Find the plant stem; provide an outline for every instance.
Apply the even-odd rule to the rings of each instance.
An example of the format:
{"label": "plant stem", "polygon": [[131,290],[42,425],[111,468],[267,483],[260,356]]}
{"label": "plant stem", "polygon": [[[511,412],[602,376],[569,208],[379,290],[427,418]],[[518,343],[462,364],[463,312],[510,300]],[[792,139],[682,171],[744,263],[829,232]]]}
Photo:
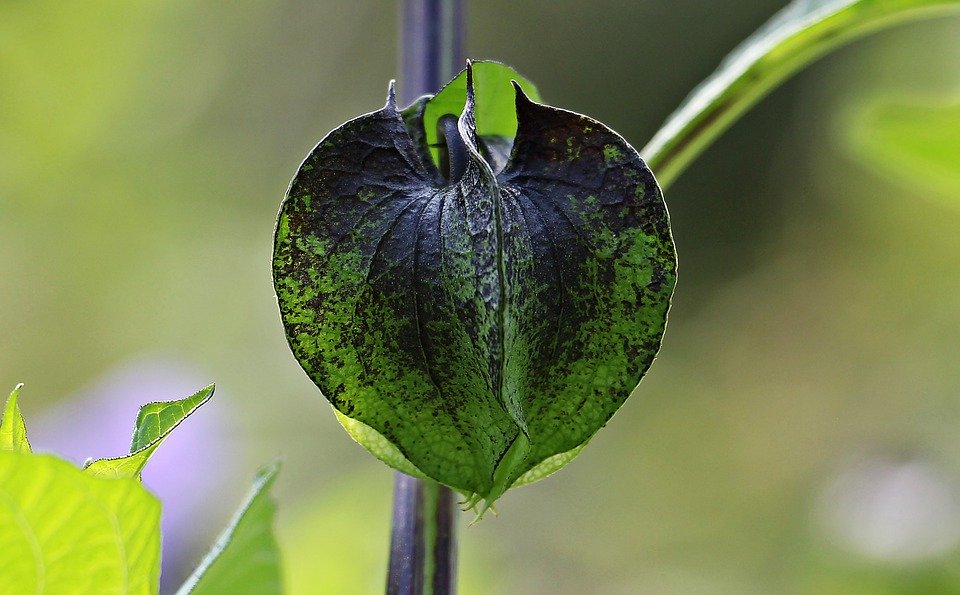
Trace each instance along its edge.
{"label": "plant stem", "polygon": [[[453,595],[456,591],[456,499],[452,490],[435,482],[417,479],[398,472],[395,481],[390,557],[386,593],[390,595]],[[464,0],[404,0],[401,11],[401,58],[400,102],[405,105],[423,94],[434,93],[460,70],[465,62],[463,47],[464,31]]]}
{"label": "plant stem", "polygon": [[818,11],[809,11],[808,3],[794,1],[735,49],[712,75],[691,92],[681,106],[666,121],[640,154],[656,174],[661,187],[665,189],[714,140],[760,99],[785,80],[821,56],[850,41],[873,31],[910,20],[960,12],[960,0],[835,0],[821,3]]}
{"label": "plant stem", "polygon": [[464,67],[465,57],[463,44],[465,28],[463,0],[403,0],[401,19],[401,40],[402,48],[400,94],[400,103],[409,103],[424,94],[432,94]]}

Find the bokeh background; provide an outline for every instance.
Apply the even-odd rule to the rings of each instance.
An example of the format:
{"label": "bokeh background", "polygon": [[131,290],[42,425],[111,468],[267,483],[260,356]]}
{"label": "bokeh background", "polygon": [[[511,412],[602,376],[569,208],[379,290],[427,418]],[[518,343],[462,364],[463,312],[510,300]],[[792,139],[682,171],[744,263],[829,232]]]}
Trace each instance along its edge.
{"label": "bokeh background", "polygon": [[[960,95],[960,19],[908,25],[861,41],[815,64],[771,95],[708,150],[667,192],[681,262],[680,279],[662,354],[637,392],[577,460],[552,479],[508,493],[499,503],[500,516],[461,530],[461,592],[490,594],[775,593],[958,593],[960,581],[960,195],[901,175],[897,160],[866,157],[863,110],[879,101],[955,102]],[[382,105],[388,79],[398,77],[397,4],[380,0],[203,2],[179,0],[6,0],[0,11],[0,383],[26,382],[22,404],[34,445],[82,458],[123,453],[139,403],[182,397],[215,380],[218,396],[171,437],[144,476],[166,502],[164,591],[174,589],[220,531],[259,465],[281,456],[279,532],[289,593],[378,593],[384,585],[392,473],[349,439],[285,347],[268,270],[275,213],[293,172],[315,142],[342,121]],[[664,0],[522,3],[499,0],[472,3],[468,12],[468,55],[505,61],[536,82],[547,102],[597,117],[641,147],[683,97],[740,41],[785,4],[782,0],[739,2]]]}

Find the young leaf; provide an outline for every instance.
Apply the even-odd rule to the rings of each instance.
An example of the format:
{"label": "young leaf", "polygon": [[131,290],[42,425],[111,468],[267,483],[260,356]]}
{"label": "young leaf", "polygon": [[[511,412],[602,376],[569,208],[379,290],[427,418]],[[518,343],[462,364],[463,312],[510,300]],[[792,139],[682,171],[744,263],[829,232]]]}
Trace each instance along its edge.
{"label": "young leaf", "polygon": [[275,505],[268,494],[279,469],[279,464],[275,463],[259,470],[249,493],[227,528],[195,571],[178,591],[178,595],[217,595],[227,593],[234,595],[265,595],[282,592],[278,548],[273,532]]}
{"label": "young leaf", "polygon": [[94,476],[108,478],[138,477],[149,459],[163,441],[183,420],[194,412],[212,396],[215,388],[212,384],[191,396],[175,401],[150,403],[141,407],[136,421],[129,455],[120,457],[93,461],[84,467],[84,472]]}
{"label": "young leaf", "polygon": [[[449,180],[427,161],[397,106],[391,89],[385,108],[351,121],[330,133],[307,158],[292,183],[280,212],[275,237],[274,280],[290,346],[306,372],[340,413],[363,424],[395,447],[395,451],[379,450],[385,461],[399,454],[422,475],[492,502],[519,478],[545,460],[580,447],[613,415],[643,376],[659,348],[674,283],[676,261],[665,205],[652,173],[628,143],[595,119],[532,102],[515,83],[513,97],[518,128],[509,161],[498,173],[480,152],[472,68],[467,66],[465,107],[458,120],[444,129],[450,162]],[[487,94],[510,94],[509,86]]]}
{"label": "young leaf", "polygon": [[0,591],[7,593],[96,593],[153,594],[159,590],[160,548],[160,503],[134,479],[107,480],[89,476],[67,462],[52,456],[0,451],[0,550],[4,556],[0,568]]}
{"label": "young leaf", "polygon": [[733,51],[713,74],[697,87],[668,119],[641,153],[657,175],[662,186],[667,187],[696,156],[749,108],[789,76],[827,52],[850,40],[881,28],[913,19],[960,11],[960,0],[794,0]]}
{"label": "young leaf", "polygon": [[2,419],[0,419],[0,450],[28,453],[32,451],[27,439],[25,426],[18,403],[19,394],[23,385],[18,383],[9,396]]}
{"label": "young leaf", "polygon": [[[513,95],[503,90],[509,90],[512,81],[516,81],[531,100],[540,101],[540,95],[535,85],[508,66],[493,61],[475,61],[470,65],[474,87],[476,114],[476,135],[489,146],[499,139],[508,139],[511,143],[517,132],[517,117]],[[437,145],[444,141],[438,133],[438,121],[444,114],[462,114],[467,98],[467,71],[464,70],[435,94],[427,100],[423,108],[422,123],[426,144],[429,148],[434,165],[440,165],[440,154]],[[508,155],[510,147],[509,142],[505,148]]]}
{"label": "young leaf", "polygon": [[851,126],[849,138],[853,153],[880,175],[900,182],[912,188],[919,187],[955,207],[960,205],[960,103],[944,106],[874,103],[861,112]]}

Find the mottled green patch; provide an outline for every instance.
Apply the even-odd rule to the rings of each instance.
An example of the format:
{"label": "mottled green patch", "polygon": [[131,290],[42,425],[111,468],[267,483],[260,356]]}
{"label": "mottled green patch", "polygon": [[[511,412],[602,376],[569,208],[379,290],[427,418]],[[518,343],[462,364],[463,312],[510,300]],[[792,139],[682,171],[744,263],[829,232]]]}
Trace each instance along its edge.
{"label": "mottled green patch", "polygon": [[603,152],[605,161],[609,162],[613,162],[619,160],[622,154],[620,148],[612,144],[608,144],[604,146]]}
{"label": "mottled green patch", "polygon": [[[401,114],[390,95],[386,108],[346,123],[317,145],[298,174],[281,208],[275,236],[274,276],[277,295],[291,350],[333,406],[346,430],[380,459],[404,472],[429,477],[471,495],[483,511],[510,486],[537,480],[571,460],[626,399],[650,365],[659,347],[674,284],[676,261],[665,207],[652,173],[624,140],[595,120],[535,103],[518,89],[487,87],[475,102],[472,69],[467,69],[458,138],[468,156],[462,177],[445,181],[429,163],[424,121],[432,99],[422,99]],[[500,106],[509,95],[516,125],[509,162],[493,163],[483,158],[479,121],[484,99]]]}

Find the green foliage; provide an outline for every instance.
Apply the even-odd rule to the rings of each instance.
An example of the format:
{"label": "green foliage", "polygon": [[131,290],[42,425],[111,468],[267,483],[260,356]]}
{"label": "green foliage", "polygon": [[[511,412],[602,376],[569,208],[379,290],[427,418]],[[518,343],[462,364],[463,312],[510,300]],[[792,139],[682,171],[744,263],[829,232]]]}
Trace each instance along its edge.
{"label": "green foliage", "polygon": [[130,454],[120,457],[93,461],[84,467],[84,471],[92,476],[112,478],[134,477],[139,478],[141,471],[149,459],[163,441],[182,421],[210,399],[214,391],[214,385],[210,385],[192,396],[176,401],[152,403],[142,406],[138,414],[131,443]]}
{"label": "green foliage", "polygon": [[142,594],[156,593],[159,587],[160,539],[160,503],[133,478],[109,480],[88,476],[69,463],[52,456],[0,451],[0,495],[4,504],[0,509],[0,549],[4,554],[0,570],[0,584],[7,593],[93,593]]}
{"label": "green foliage", "polygon": [[920,187],[927,194],[955,207],[960,205],[960,104],[941,105],[876,102],[870,105],[859,114],[851,127],[849,137],[854,153],[876,172],[910,187]]}
{"label": "green foliage", "polygon": [[[924,216],[919,194],[890,183],[887,189],[909,208],[877,210],[876,190],[843,178],[843,208],[824,226],[816,206],[837,206],[817,190],[837,187],[836,169],[806,159],[831,152],[798,134],[788,139],[808,180],[767,180],[761,203],[775,207],[743,216],[739,200],[716,221],[703,211],[724,188],[738,188],[728,159],[710,180],[689,180],[680,197],[706,224],[685,223],[686,309],[695,316],[677,320],[668,360],[661,361],[646,401],[624,409],[588,468],[543,493],[523,523],[502,522],[468,532],[503,559],[489,576],[516,577],[502,592],[521,592],[517,585],[554,584],[561,592],[619,591],[716,592],[831,591],[796,584],[813,571],[801,554],[818,535],[808,522],[810,500],[839,453],[858,445],[927,454],[956,453],[955,275],[948,274],[957,251],[947,242],[954,219]],[[263,196],[314,126],[365,100],[359,96],[371,73],[388,78],[395,12],[339,10],[333,19],[321,2],[299,16],[305,27],[285,27],[291,16],[279,3],[238,4],[213,12],[201,3],[103,3],[92,12],[84,2],[3,2],[0,35],[4,108],[0,113],[2,271],[18,288],[3,292],[5,335],[28,339],[4,352],[5,371],[24,363],[49,367],[47,383],[62,393],[82,370],[84,376],[134,352],[175,349],[231,378],[248,416],[272,415],[270,424],[240,423],[263,441],[280,441],[294,458],[328,448],[335,437],[317,435],[307,446],[290,427],[303,412],[257,396],[294,391],[283,361],[256,334],[273,323],[257,273]],[[700,69],[712,43],[758,13],[751,3],[730,3],[700,15],[704,34],[683,36],[676,24],[700,31],[695,15],[679,15],[657,3],[610,3],[608,18],[577,21],[578,3],[556,3],[541,27],[503,26],[503,19],[475,18],[469,28],[486,47],[515,47],[524,64],[564,63],[535,74],[545,91],[584,75],[569,91],[582,101],[602,69],[588,70],[613,55],[634,57],[602,97],[611,119],[649,130],[646,76],[658,70],[667,84]],[[944,30],[922,27],[871,42],[870,52],[892,47],[922,55],[916,69],[933,74],[953,54],[923,47]],[[706,270],[696,250],[715,250],[732,226],[756,224],[785,232],[744,234],[736,240],[764,259]],[[382,553],[386,524],[346,522],[370,508],[338,502],[323,513],[342,522],[333,533]],[[364,76],[321,64],[304,76],[301,56],[315,53],[318,38],[328,47],[349,47],[351,60],[366,67]],[[834,63],[846,82],[869,87],[881,65]],[[737,161],[749,163],[768,147],[762,132],[737,147]],[[879,570],[869,568],[836,591],[873,592]],[[577,514],[576,507],[612,476],[617,478],[592,514]],[[811,94],[793,86],[779,99],[809,110]],[[665,61],[646,53],[680,39],[685,47]],[[51,355],[66,345],[94,345],[61,358],[50,368]],[[511,6],[514,22],[543,6]],[[824,106],[835,98],[835,87],[815,93]],[[527,523],[556,523],[549,531],[521,530]],[[338,457],[311,458],[325,473]],[[937,560],[958,576],[955,554]],[[894,562],[887,571],[910,576],[910,566]],[[677,176],[654,167],[664,185]],[[901,592],[935,592],[924,583]],[[252,125],[258,142],[236,139],[248,132]]]}
{"label": "green foliage", "polygon": [[[77,593],[156,594],[159,589],[160,561],[160,502],[137,481],[144,464],[167,435],[214,394],[212,385],[183,400],[144,405],[139,412],[129,456],[97,461],[82,470],[55,456],[31,454],[18,402],[21,384],[10,394],[0,426],[0,550],[4,555],[0,570],[0,589],[5,593]],[[247,500],[213,550],[182,591],[202,593],[278,593],[280,589],[277,548],[271,532],[274,507],[267,494],[278,468],[275,464],[261,471]]]}
{"label": "green foliage", "polygon": [[697,87],[668,119],[641,153],[656,173],[662,186],[666,188],[697,155],[757,101],[794,73],[837,46],[882,27],[906,21],[960,10],[960,0],[794,0],[734,50],[713,74]]}
{"label": "green foliage", "polygon": [[261,469],[255,478],[254,483],[239,510],[191,577],[185,582],[177,595],[218,595],[228,593],[232,595],[267,595],[281,593],[280,560],[273,528],[275,506],[268,493],[279,470],[279,464],[275,463]]}
{"label": "green foliage", "polygon": [[18,384],[9,395],[4,414],[0,422],[0,451],[4,450],[27,453],[32,452],[27,438],[25,424],[18,404],[18,400],[22,384]]}
{"label": "green foliage", "polygon": [[536,479],[566,463],[620,407],[650,365],[658,349],[675,280],[675,256],[665,207],[655,179],[631,146],[604,125],[581,115],[532,102],[519,87],[506,84],[515,73],[500,64],[486,63],[486,97],[505,123],[504,106],[512,103],[517,130],[509,156],[502,170],[487,159],[478,130],[472,66],[466,68],[463,110],[456,127],[445,132],[451,179],[432,167],[422,141],[427,109],[398,110],[392,92],[384,109],[348,122],[322,140],[301,167],[283,204],[276,231],[274,279],[289,343],[301,365],[347,422],[348,431],[389,465],[451,486],[489,504],[541,463],[548,465],[524,479]]}
{"label": "green foliage", "polygon": [[3,436],[14,436],[14,440],[3,440],[0,444],[0,511],[0,549],[4,554],[4,562],[0,566],[0,583],[6,593],[156,593],[159,587],[160,559],[160,503],[134,478],[105,479],[87,474],[69,463],[53,456],[31,454],[27,444],[23,421],[17,403],[19,385],[10,397],[0,428]]}

